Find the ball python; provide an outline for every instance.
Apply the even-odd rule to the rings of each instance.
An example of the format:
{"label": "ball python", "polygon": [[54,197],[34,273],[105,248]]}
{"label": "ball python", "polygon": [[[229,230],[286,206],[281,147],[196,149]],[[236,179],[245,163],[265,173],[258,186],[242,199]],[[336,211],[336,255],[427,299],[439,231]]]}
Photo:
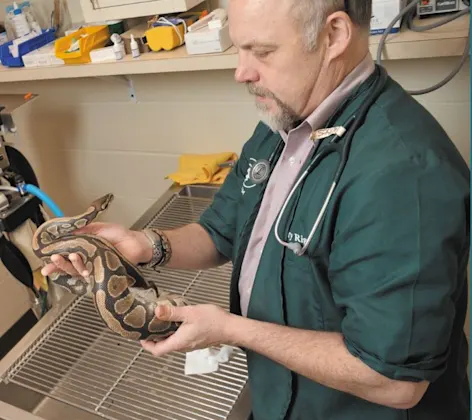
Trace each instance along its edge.
{"label": "ball python", "polygon": [[32,246],[35,255],[46,264],[51,263],[51,255],[58,254],[66,258],[72,253],[80,255],[90,276],[86,278],[71,276],[65,273],[57,272],[50,276],[51,281],[76,295],[91,295],[99,315],[109,329],[127,339],[159,341],[173,334],[181,324],[157,319],[154,312],[158,305],[184,306],[188,304],[183,297],[159,289],[143,277],[135,266],[105,239],[95,235],[73,233],[73,231],[89,224],[105,211],[113,199],[113,194],[108,194],[92,202],[85,212],[77,216],[54,218],[40,225],[33,235]]}

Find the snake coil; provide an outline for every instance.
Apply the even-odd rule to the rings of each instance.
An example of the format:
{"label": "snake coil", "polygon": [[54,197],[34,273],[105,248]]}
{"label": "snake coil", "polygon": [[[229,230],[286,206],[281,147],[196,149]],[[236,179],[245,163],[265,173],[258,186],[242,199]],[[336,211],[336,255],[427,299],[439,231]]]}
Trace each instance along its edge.
{"label": "snake coil", "polygon": [[66,258],[72,253],[80,255],[90,276],[85,279],[81,277],[74,277],[64,273],[55,273],[49,278],[56,284],[77,295],[92,295],[97,312],[109,329],[127,339],[159,341],[173,334],[179,327],[179,323],[157,319],[154,311],[159,305],[184,306],[188,304],[183,297],[160,290],[153,284],[149,283],[131,263],[107,241],[95,235],[72,233],[77,229],[81,228],[89,224],[107,209],[113,198],[113,194],[107,194],[92,203],[84,213],[71,217],[54,218],[40,225],[33,236],[32,247],[35,255],[47,264],[51,262],[51,255],[58,254]]}

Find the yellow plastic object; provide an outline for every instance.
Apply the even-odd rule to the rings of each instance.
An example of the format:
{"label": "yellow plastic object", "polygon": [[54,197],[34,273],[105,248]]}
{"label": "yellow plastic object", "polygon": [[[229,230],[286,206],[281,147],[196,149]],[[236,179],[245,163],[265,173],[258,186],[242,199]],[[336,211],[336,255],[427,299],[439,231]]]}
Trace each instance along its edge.
{"label": "yellow plastic object", "polygon": [[[169,51],[184,44],[185,28],[183,23],[180,23],[174,26],[170,25],[159,26],[148,29],[145,34],[149,48],[153,51],[157,52],[163,49]],[[187,16],[178,16],[185,20],[187,27],[194,23],[199,18],[194,14]]]}
{"label": "yellow plastic object", "polygon": [[[57,39],[55,43],[55,53],[56,57],[64,60],[65,64],[83,64],[91,62],[90,52],[95,49],[104,47],[107,43],[110,37],[108,25],[85,27],[67,36]],[[79,50],[70,53],[66,52],[70,47],[74,39],[79,41]],[[87,35],[84,37],[81,35]]]}
{"label": "yellow plastic object", "polygon": [[47,280],[41,273],[41,267],[33,272],[33,279],[36,290],[38,290],[42,289],[47,292],[48,290],[48,284]]}

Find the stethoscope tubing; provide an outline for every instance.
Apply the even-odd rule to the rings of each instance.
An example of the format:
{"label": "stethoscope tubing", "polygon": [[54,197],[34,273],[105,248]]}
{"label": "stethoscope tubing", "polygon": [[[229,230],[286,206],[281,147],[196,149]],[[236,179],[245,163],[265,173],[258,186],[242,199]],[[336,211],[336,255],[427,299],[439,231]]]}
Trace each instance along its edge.
{"label": "stethoscope tubing", "polygon": [[[298,256],[305,254],[325,215],[328,206],[345,168],[349,157],[352,141],[357,130],[362,123],[364,118],[372,105],[378,97],[385,86],[387,79],[387,74],[384,68],[380,68],[380,76],[374,88],[373,94],[368,97],[355,114],[350,117],[344,126],[346,130],[340,135],[334,136],[329,145],[316,155],[291,190],[280,211],[275,223],[274,230],[275,236],[278,242],[291,250]],[[316,220],[307,239],[303,245],[296,242],[287,242],[282,240],[279,235],[279,226],[284,213],[292,197],[301,184],[314,169],[318,165],[320,161],[333,152],[338,152],[341,147],[341,160],[334,176],[333,181]],[[346,140],[342,146],[338,143],[346,132]]]}

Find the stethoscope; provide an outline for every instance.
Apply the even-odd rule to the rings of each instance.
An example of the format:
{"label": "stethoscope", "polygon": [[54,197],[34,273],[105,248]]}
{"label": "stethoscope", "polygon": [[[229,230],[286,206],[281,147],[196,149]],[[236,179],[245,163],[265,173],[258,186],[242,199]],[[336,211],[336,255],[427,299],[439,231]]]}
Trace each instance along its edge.
{"label": "stethoscope", "polygon": [[[276,220],[274,231],[277,241],[284,246],[292,250],[298,257],[305,253],[309,246],[322,221],[334,192],[337,185],[347,164],[353,138],[357,130],[363,122],[370,108],[380,95],[387,82],[388,74],[382,66],[378,66],[380,74],[374,86],[363,104],[351,115],[343,126],[325,130],[334,136],[329,140],[327,146],[322,147],[320,152],[316,155],[316,151],[309,157],[311,161],[291,190],[282,207]],[[292,197],[305,179],[320,163],[324,158],[334,152],[339,153],[341,157],[330,188],[327,194],[322,207],[319,213],[307,239],[303,245],[297,242],[287,242],[281,239],[279,235],[279,226],[286,209]],[[274,164],[276,156],[280,154],[280,150],[283,145],[283,140],[281,140],[268,159],[260,159],[253,166],[250,172],[250,176],[252,183],[259,184],[265,182],[269,177]],[[340,140],[345,136],[345,141],[341,145]]]}

